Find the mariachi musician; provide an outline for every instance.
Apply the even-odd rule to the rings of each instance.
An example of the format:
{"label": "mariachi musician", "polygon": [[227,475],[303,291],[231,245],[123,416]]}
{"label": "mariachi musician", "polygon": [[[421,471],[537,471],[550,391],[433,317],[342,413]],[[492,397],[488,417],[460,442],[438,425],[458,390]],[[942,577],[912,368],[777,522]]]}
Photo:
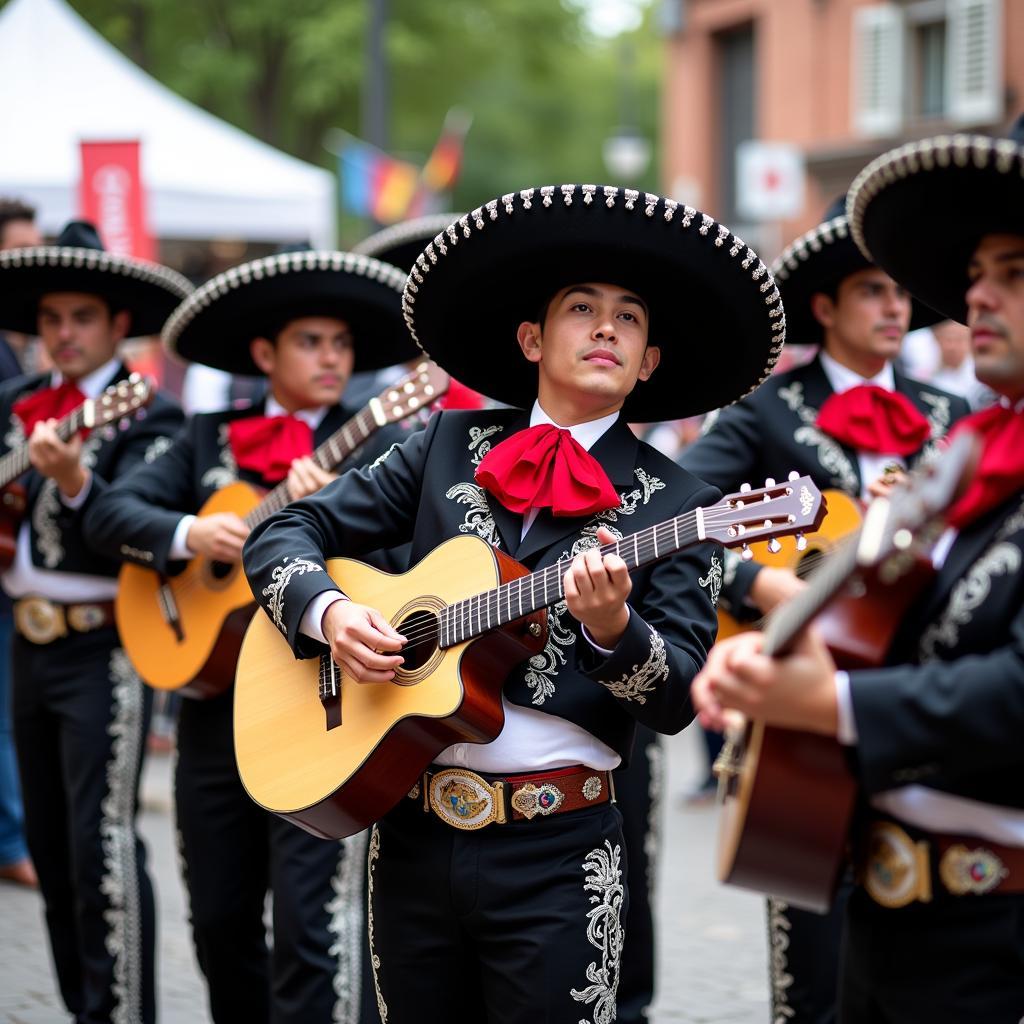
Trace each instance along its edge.
{"label": "mariachi musician", "polygon": [[[324,569],[324,558],[411,540],[414,563],[445,539],[472,533],[534,570],[571,557],[564,598],[549,611],[549,641],[540,653],[509,667],[502,693],[504,725],[493,743],[457,743],[439,753],[406,800],[382,812],[370,838],[370,935],[380,1017],[394,1024],[454,1021],[614,1020],[623,931],[625,870],[622,830],[607,774],[629,758],[637,720],[663,732],[676,732],[690,721],[689,684],[714,639],[722,552],[706,542],[628,575],[624,560],[595,548],[714,499],[717,493],[635,438],[626,422],[680,417],[735,398],[765,378],[783,345],[781,306],[767,270],[752,251],[709,217],[671,201],[609,186],[565,185],[508,193],[446,227],[416,260],[404,297],[407,321],[422,347],[458,380],[514,408],[476,412],[444,412],[374,467],[355,472],[265,521],[247,541],[244,561],[255,595],[299,657],[319,656],[328,644],[349,685],[388,686],[402,660],[402,637],[372,608],[345,598]],[[722,361],[707,341],[724,327],[736,345]]]}
{"label": "mariachi musician", "polygon": [[[164,340],[172,354],[229,372],[267,377],[267,397],[255,406],[197,415],[158,458],[128,477],[94,508],[86,528],[96,548],[170,575],[195,556],[236,563],[249,528],[236,512],[194,515],[215,492],[238,479],[261,488],[286,482],[292,498],[312,494],[335,477],[311,459],[312,452],[357,412],[340,404],[354,364],[370,369],[408,360],[414,350],[401,319],[400,297],[405,275],[386,263],[348,253],[303,251],[280,254],[237,266],[210,280],[177,310],[165,328]],[[216,1022],[376,1021],[376,1007],[363,981],[365,836],[346,843],[325,842],[258,808],[247,796],[238,777],[232,746],[231,687],[208,700],[183,700],[179,722],[175,798],[196,954],[207,982],[211,1015]],[[341,470],[375,458],[401,435],[386,427],[349,458]],[[267,890],[273,893],[273,948],[268,950],[263,915]]]}
{"label": "mariachi musician", "polygon": [[[843,197],[829,208],[821,224],[794,241],[772,266],[785,305],[789,341],[820,346],[811,362],[775,376],[755,393],[713,417],[704,435],[680,459],[691,472],[727,491],[747,482],[758,485],[767,477],[783,477],[792,469],[809,474],[821,487],[839,490],[858,500],[886,489],[902,468],[915,465],[969,408],[963,399],[905,375],[894,364],[906,331],[942,319],[861,254],[849,232]],[[772,1014],[794,1024],[830,1024],[835,1021],[836,987],[844,904],[850,888],[844,884],[830,913],[823,916],[772,898],[768,904]],[[790,568],[744,561],[727,551],[723,604],[741,618],[767,612],[804,585]]]}
{"label": "mariachi musician", "polygon": [[928,1019],[950,1024],[1018,1024],[1024,1008],[1024,746],[1024,367],[1024,122],[1018,122],[1012,139],[960,136],[922,140],[878,157],[853,183],[848,208],[853,237],[864,253],[923,302],[970,327],[977,378],[1000,396],[998,403],[963,420],[953,432],[970,428],[982,438],[982,455],[968,487],[947,516],[949,527],[930,551],[936,574],[899,629],[882,668],[838,673],[818,635],[810,629],[792,654],[775,662],[759,653],[760,634],[750,633],[720,643],[693,690],[707,724],[721,727],[723,708],[737,709],[770,724],[835,736],[845,745],[865,797],[856,837],[858,884],[847,907],[839,1018],[843,1024],[915,1024]]}
{"label": "mariachi musician", "polygon": [[54,371],[18,378],[0,388],[1,451],[27,448],[32,467],[22,479],[27,491],[27,517],[18,529],[14,563],[2,575],[3,588],[14,600],[15,633],[12,645],[12,709],[29,849],[39,877],[52,956],[64,1005],[79,1020],[151,1021],[155,1019],[153,890],[145,865],[145,850],[135,828],[139,779],[151,700],[121,647],[113,616],[118,560],[93,550],[83,538],[83,517],[122,473],[153,458],[182,422],[180,409],[159,395],[142,417],[62,440],[56,422],[130,375],[116,353],[125,336],[154,334],[192,285],[167,267],[105,252],[92,224],[71,221],[52,245],[0,251],[0,328],[39,335]]}

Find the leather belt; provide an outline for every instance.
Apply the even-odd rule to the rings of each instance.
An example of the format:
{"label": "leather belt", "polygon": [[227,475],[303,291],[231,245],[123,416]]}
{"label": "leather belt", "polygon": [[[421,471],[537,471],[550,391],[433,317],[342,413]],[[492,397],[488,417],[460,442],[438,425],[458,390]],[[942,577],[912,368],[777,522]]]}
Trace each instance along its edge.
{"label": "leather belt", "polygon": [[900,908],[916,901],[930,902],[935,890],[957,896],[1024,892],[1024,848],[1005,846],[974,837],[928,833],[915,830],[914,838],[900,824],[887,820],[874,820],[868,826],[866,848],[859,879],[874,901],[885,907]]}
{"label": "leather belt", "polygon": [[67,636],[70,630],[80,633],[86,633],[115,624],[114,601],[109,601],[63,604],[38,596],[31,596],[14,601],[13,606],[14,627],[16,631],[26,639],[35,644],[44,645]]}
{"label": "leather belt", "polygon": [[424,813],[431,813],[458,830],[475,830],[494,823],[500,824],[560,814],[615,800],[611,774],[606,771],[596,771],[583,766],[573,766],[540,773],[508,775],[482,775],[467,769],[435,766],[427,771],[409,794],[410,799],[422,799]]}

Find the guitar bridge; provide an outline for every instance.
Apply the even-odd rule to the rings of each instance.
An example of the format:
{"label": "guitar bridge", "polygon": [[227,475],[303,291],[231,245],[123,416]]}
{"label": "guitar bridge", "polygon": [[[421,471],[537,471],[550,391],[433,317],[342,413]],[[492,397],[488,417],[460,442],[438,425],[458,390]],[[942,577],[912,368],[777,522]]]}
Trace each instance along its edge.
{"label": "guitar bridge", "polygon": [[163,579],[157,593],[161,612],[165,620],[175,634],[176,640],[180,643],[184,641],[184,632],[182,628],[179,610],[170,585],[167,580]]}
{"label": "guitar bridge", "polygon": [[342,725],[341,692],[342,673],[339,666],[335,663],[331,654],[320,655],[319,676],[319,699],[325,711],[326,719],[326,727],[328,731]]}

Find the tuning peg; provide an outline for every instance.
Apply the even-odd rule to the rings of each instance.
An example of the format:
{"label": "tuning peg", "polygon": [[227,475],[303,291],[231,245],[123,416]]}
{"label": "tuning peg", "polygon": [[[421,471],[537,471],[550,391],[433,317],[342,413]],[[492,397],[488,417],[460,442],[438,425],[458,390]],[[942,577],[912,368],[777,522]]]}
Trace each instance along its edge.
{"label": "tuning peg", "polygon": [[808,543],[807,539],[802,532],[796,535],[796,549],[801,552],[807,549]]}
{"label": "tuning peg", "polygon": [[740,493],[748,493],[751,489],[751,485],[748,483],[742,483],[739,489]]}
{"label": "tuning peg", "polygon": [[776,486],[776,479],[769,477],[765,481],[765,485],[763,486],[770,488]]}
{"label": "tuning peg", "polygon": [[768,551],[776,555],[781,550],[782,546],[778,538],[772,537],[767,544]]}
{"label": "tuning peg", "polygon": [[788,474],[788,480],[792,482],[798,479],[800,475],[798,471],[794,470]]}
{"label": "tuning peg", "polygon": [[741,548],[740,556],[743,561],[750,561],[753,557],[753,553],[747,544],[745,542]]}

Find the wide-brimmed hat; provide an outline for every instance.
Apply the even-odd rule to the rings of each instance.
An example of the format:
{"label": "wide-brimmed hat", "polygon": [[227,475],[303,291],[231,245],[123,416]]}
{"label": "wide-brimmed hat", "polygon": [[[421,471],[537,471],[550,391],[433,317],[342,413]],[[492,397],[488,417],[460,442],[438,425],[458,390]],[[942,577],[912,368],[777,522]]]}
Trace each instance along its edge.
{"label": "wide-brimmed hat", "polygon": [[646,422],[689,416],[734,402],[757,387],[770,373],[786,338],[782,302],[770,272],[750,247],[711,217],[683,204],[651,194],[612,186],[567,184],[526,189],[498,197],[447,226],[416,259],[403,296],[406,322],[423,351],[464,384],[499,401],[525,408],[537,397],[537,368],[523,357],[515,338],[519,323],[538,320],[542,305],[562,288],[575,283],[604,282],[632,289],[647,302],[650,312],[649,343],[661,347],[661,363],[649,381],[638,383],[622,409],[629,421]]}
{"label": "wide-brimmed hat", "polygon": [[980,239],[988,234],[1024,234],[1024,116],[1015,123],[1007,139],[964,134],[931,138],[908,144],[881,155],[860,173],[850,190],[847,209],[853,237],[864,253],[916,296],[951,319],[965,322],[967,314],[968,263]]}
{"label": "wide-brimmed hat", "polygon": [[[776,258],[771,267],[785,306],[788,338],[792,344],[821,344],[824,339],[824,329],[812,313],[811,298],[818,292],[833,293],[842,279],[873,266],[860,250],[851,235],[846,216],[846,195],[836,199],[828,208],[821,223],[795,240]],[[942,320],[943,316],[912,297],[911,330],[932,325]]]}
{"label": "wide-brimmed hat", "polygon": [[356,363],[358,370],[371,370],[405,361],[418,355],[402,321],[401,298],[406,273],[389,264],[347,251],[291,251],[254,260],[227,270],[206,282],[175,310],[164,327],[163,340],[169,351],[180,357],[234,373],[256,375],[261,373],[250,355],[250,342],[259,336],[273,337],[289,320],[309,316],[331,316],[345,321],[351,329],[356,349]]}
{"label": "wide-brimmed hat", "polygon": [[352,251],[382,260],[408,272],[425,245],[459,217],[457,213],[448,212],[430,214],[405,221],[383,229],[367,237],[353,247]]}
{"label": "wide-brimmed hat", "polygon": [[95,226],[85,221],[70,221],[52,245],[15,248],[0,252],[0,328],[28,334],[37,334],[38,304],[41,295],[58,292],[78,292],[96,295],[107,301],[113,311],[128,310],[132,316],[129,331],[132,336],[157,334],[170,313],[193,289],[186,278],[169,268],[149,261],[112,254],[105,251]]}

